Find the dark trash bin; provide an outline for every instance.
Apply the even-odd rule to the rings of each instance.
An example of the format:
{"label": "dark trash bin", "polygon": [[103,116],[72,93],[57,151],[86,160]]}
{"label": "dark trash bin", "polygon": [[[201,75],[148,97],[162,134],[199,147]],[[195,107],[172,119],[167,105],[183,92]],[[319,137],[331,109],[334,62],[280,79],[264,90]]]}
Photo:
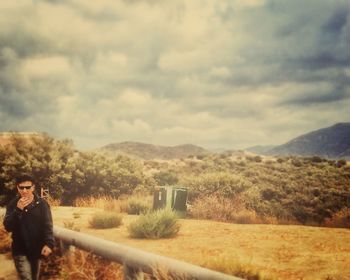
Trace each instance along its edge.
{"label": "dark trash bin", "polygon": [[181,212],[185,212],[187,209],[187,189],[183,187],[173,186],[163,186],[157,188],[154,193],[153,208],[155,210],[165,208],[170,208],[173,210]]}

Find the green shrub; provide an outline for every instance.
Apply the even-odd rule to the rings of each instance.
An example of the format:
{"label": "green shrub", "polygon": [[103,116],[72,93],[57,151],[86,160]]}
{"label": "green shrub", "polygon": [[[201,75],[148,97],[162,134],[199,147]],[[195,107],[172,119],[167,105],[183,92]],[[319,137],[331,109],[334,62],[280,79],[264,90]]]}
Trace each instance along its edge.
{"label": "green shrub", "polygon": [[122,222],[122,217],[121,215],[117,213],[105,212],[100,213],[93,214],[93,216],[89,222],[89,223],[92,228],[101,229],[111,228],[120,226]]}
{"label": "green shrub", "polygon": [[336,162],[336,166],[340,168],[341,167],[346,165],[347,163],[347,161],[343,159],[341,159]]}
{"label": "green shrub", "polygon": [[129,214],[135,214],[139,215],[139,214],[147,212],[150,208],[145,202],[139,201],[135,201],[133,200],[129,202],[127,212]]}
{"label": "green shrub", "polygon": [[259,223],[259,220],[254,211],[247,209],[244,202],[240,197],[236,197],[231,199],[223,197],[219,197],[214,195],[210,195],[208,196],[203,196],[196,199],[190,209],[189,213],[193,218],[200,219],[217,220],[215,221],[231,222],[241,224],[248,224]]}
{"label": "green shrub", "polygon": [[180,224],[178,222],[177,214],[169,209],[163,209],[156,211],[152,212],[142,215],[134,222],[129,225],[128,230],[131,237],[136,238],[146,238],[150,239],[167,238],[175,236],[178,232],[180,228]]}
{"label": "green shrub", "polygon": [[198,155],[196,156],[198,160],[201,160],[205,159],[206,156],[204,155]]}
{"label": "green shrub", "polygon": [[252,159],[256,162],[262,162],[262,157],[260,156],[256,156]]}
{"label": "green shrub", "polygon": [[254,161],[254,157],[252,156],[247,156],[244,158],[248,161]]}
{"label": "green shrub", "polygon": [[158,185],[163,186],[168,185],[172,185],[177,184],[179,180],[176,174],[169,171],[161,171],[153,175],[154,180],[156,181]]}
{"label": "green shrub", "polygon": [[279,195],[279,193],[274,189],[270,187],[268,187],[261,190],[261,195],[264,200],[267,200],[278,199]]}
{"label": "green shrub", "polygon": [[324,161],[321,157],[317,156],[314,156],[310,158],[310,161],[314,163],[320,163]]}
{"label": "green shrub", "polygon": [[151,206],[148,200],[143,199],[145,198],[137,197],[133,197],[123,202],[125,203],[121,203],[120,207],[122,212],[125,212],[131,215],[137,215],[148,212],[151,208]]}
{"label": "green shrub", "polygon": [[294,166],[297,167],[301,167],[302,166],[302,162],[300,160],[293,158],[295,159],[291,159],[293,160],[291,161]]}
{"label": "green shrub", "polygon": [[254,156],[247,156],[245,157],[247,161],[256,162],[262,162],[262,157],[258,155]]}
{"label": "green shrub", "polygon": [[250,182],[241,176],[227,172],[216,172],[214,173],[205,173],[198,176],[194,176],[185,178],[183,184],[189,188],[189,199],[195,198],[199,196],[211,195],[214,194],[219,196],[228,197],[234,197],[238,194],[250,188],[252,185]]}
{"label": "green shrub", "polygon": [[344,208],[333,214],[331,218],[327,218],[325,221],[325,225],[329,227],[338,227],[349,228],[350,230],[350,208],[344,207],[346,208]]}

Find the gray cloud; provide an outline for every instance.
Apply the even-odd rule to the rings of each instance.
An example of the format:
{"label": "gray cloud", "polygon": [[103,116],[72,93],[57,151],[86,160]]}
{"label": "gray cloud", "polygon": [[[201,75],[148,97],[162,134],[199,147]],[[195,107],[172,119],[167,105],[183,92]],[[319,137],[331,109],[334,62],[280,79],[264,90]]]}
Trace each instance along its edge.
{"label": "gray cloud", "polygon": [[48,53],[50,49],[50,43],[46,40],[35,34],[27,33],[30,31],[25,31],[18,27],[15,27],[8,30],[5,34],[1,34],[0,39],[0,47],[1,49],[5,48],[9,48],[13,49],[20,58],[30,57],[30,56]]}
{"label": "gray cloud", "polygon": [[300,96],[295,98],[291,98],[291,99],[287,101],[281,102],[281,105],[305,106],[308,106],[321,103],[326,104],[332,103],[335,102],[340,102],[346,99],[350,99],[350,92],[345,89],[341,86],[340,86],[330,91],[332,92],[317,92],[309,94],[310,95]]}
{"label": "gray cloud", "polygon": [[62,1],[36,1],[32,3],[0,3],[0,130],[29,130],[46,131],[54,136],[73,138],[79,147],[93,147],[116,141],[133,140],[172,145],[191,142],[209,147],[239,148],[257,144],[279,144],[303,132],[341,121],[348,121],[350,65],[350,22],[349,18],[350,4],[342,0],[275,1],[271,0],[195,1],[101,1],[66,0]]}
{"label": "gray cloud", "polygon": [[341,6],[336,8],[336,9],[330,17],[328,21],[324,24],[322,29],[327,32],[336,35],[341,35],[343,28],[345,28],[347,23],[349,19],[348,19],[350,12],[350,5],[346,7]]}

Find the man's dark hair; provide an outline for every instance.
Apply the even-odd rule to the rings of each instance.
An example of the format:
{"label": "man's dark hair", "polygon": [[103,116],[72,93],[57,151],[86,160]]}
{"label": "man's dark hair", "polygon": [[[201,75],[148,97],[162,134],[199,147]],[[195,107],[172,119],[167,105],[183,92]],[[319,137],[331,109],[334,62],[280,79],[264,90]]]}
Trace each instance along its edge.
{"label": "man's dark hair", "polygon": [[16,178],[16,183],[17,185],[23,182],[28,181],[32,182],[35,186],[35,181],[34,177],[28,174],[22,174],[17,177]]}

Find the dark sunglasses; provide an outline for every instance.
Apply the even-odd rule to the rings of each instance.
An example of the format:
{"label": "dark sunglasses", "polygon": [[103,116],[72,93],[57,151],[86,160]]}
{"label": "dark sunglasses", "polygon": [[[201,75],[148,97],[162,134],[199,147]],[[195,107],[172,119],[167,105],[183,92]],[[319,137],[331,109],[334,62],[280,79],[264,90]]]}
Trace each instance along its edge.
{"label": "dark sunglasses", "polygon": [[28,190],[33,187],[31,186],[18,186],[19,189],[22,190],[26,189]]}

